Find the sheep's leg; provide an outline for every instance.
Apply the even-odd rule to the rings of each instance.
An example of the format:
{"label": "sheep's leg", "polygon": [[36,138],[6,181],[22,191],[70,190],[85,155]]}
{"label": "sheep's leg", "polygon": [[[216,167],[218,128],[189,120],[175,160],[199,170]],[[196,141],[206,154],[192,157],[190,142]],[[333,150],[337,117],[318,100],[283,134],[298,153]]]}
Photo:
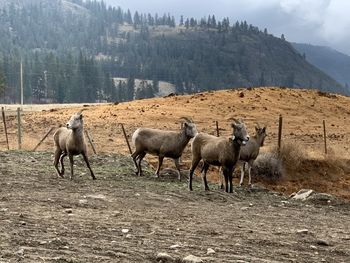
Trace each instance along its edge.
{"label": "sheep's leg", "polygon": [[86,153],[83,152],[82,154],[85,162],[87,166],[90,171],[92,179],[95,180],[96,178],[90,166],[88,158]]}
{"label": "sheep's leg", "polygon": [[67,153],[65,152],[63,152],[60,157],[59,161],[61,166],[61,175],[63,179],[64,175],[65,169],[64,167],[64,163],[63,160],[66,155],[67,157]]}
{"label": "sheep's leg", "polygon": [[192,162],[191,169],[190,167],[189,182],[189,189],[190,191],[194,190],[192,188],[192,180],[194,171],[198,165],[200,161],[200,159],[193,159]]}
{"label": "sheep's leg", "polygon": [[70,167],[71,171],[70,179],[73,180],[74,173],[73,168],[74,163],[73,156],[70,152],[68,155],[70,163]]}
{"label": "sheep's leg", "polygon": [[136,150],[135,152],[131,154],[131,156],[135,165],[135,166],[137,170],[137,171],[135,172],[137,176],[139,173],[139,167],[137,163],[137,159],[139,155],[139,154]]}
{"label": "sheep's leg", "polygon": [[224,176],[222,171],[222,167],[220,167],[219,170],[220,186],[220,189],[223,190],[224,188]]}
{"label": "sheep's leg", "polygon": [[202,170],[202,177],[204,185],[205,191],[209,191],[211,189],[209,189],[206,177],[206,174],[208,170],[209,166],[209,164],[204,162]]}
{"label": "sheep's leg", "polygon": [[138,168],[139,166],[138,170],[139,174],[137,175],[142,176],[143,174],[141,164],[143,158],[144,158],[146,154],[147,153],[143,152],[139,154],[138,157]]}
{"label": "sheep's leg", "polygon": [[231,168],[228,172],[228,176],[230,187],[230,193],[233,193],[233,181],[232,183],[233,179],[233,171]]}
{"label": "sheep's leg", "polygon": [[249,181],[248,185],[250,188],[252,184],[251,181],[251,171],[253,163],[254,162],[248,162],[248,169]]}
{"label": "sheep's leg", "polygon": [[60,148],[57,147],[55,151],[54,158],[54,166],[56,170],[57,174],[59,177],[63,178],[63,174],[59,171],[58,165],[60,157],[62,152]]}
{"label": "sheep's leg", "polygon": [[179,161],[180,163],[180,158],[176,158],[175,160],[174,158],[174,162],[178,172],[178,178],[180,182],[181,180],[180,165]]}
{"label": "sheep's leg", "polygon": [[223,173],[225,181],[225,192],[229,193],[228,192],[229,190],[228,187],[228,181],[229,177],[228,176],[228,172],[226,168],[223,168]]}
{"label": "sheep's leg", "polygon": [[159,178],[159,174],[160,170],[161,167],[163,162],[164,156],[158,156],[158,166],[155,174],[157,178]]}
{"label": "sheep's leg", "polygon": [[245,168],[245,162],[243,162],[241,166],[241,176],[239,185],[242,186],[244,178]]}

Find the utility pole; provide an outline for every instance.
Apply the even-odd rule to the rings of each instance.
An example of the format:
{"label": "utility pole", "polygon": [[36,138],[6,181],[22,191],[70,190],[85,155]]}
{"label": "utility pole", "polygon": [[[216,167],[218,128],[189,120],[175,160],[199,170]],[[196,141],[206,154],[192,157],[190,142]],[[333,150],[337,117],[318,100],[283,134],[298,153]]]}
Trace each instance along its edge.
{"label": "utility pole", "polygon": [[20,67],[20,81],[21,97],[21,109],[23,109],[23,98],[24,100],[23,95],[24,97],[23,90],[23,65],[22,60],[21,58]]}

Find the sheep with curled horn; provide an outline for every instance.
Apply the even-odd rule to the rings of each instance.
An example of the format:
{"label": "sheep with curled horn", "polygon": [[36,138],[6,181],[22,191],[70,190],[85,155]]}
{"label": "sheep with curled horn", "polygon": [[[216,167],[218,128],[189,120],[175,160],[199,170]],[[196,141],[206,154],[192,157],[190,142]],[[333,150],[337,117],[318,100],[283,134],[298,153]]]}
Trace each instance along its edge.
{"label": "sheep with curled horn", "polygon": [[[234,168],[239,158],[241,148],[250,140],[243,121],[234,119],[232,124],[233,132],[232,138],[228,138],[218,137],[203,133],[199,133],[194,139],[192,143],[192,162],[190,170],[189,185],[189,190],[192,190],[192,182],[193,174],[200,161],[203,160],[202,176],[205,190],[209,190],[206,178],[206,174],[210,165],[221,166],[224,174],[226,186],[226,192],[233,192],[232,175]],[[228,184],[230,185],[230,189],[228,188]]]}
{"label": "sheep with curled horn", "polygon": [[183,125],[180,131],[173,131],[145,128],[139,128],[133,133],[132,140],[136,150],[131,155],[134,161],[137,170],[136,174],[140,176],[142,175],[141,161],[147,153],[158,156],[158,166],[155,174],[158,178],[164,157],[172,158],[177,169],[179,181],[181,178],[179,160],[189,140],[197,135],[197,129],[192,119],[185,117],[180,117],[183,121]]}
{"label": "sheep with curled horn", "polygon": [[[57,130],[54,135],[55,152],[54,157],[54,165],[58,176],[63,178],[65,170],[63,161],[64,157],[68,155],[70,163],[71,173],[70,178],[72,181],[74,175],[73,168],[74,161],[73,160],[73,156],[77,155],[82,154],[87,166],[90,171],[92,179],[95,180],[96,178],[90,166],[87,154],[87,148],[85,142],[84,136],[83,119],[82,110],[77,113],[73,114],[69,120],[66,124],[66,127],[62,127]],[[61,166],[61,172],[58,168],[58,162]]]}

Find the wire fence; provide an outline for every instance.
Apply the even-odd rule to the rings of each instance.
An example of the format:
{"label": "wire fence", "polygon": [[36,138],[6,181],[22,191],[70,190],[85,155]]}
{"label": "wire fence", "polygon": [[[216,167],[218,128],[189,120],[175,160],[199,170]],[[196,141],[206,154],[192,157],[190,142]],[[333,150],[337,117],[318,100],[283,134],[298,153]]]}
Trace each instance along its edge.
{"label": "wire fence", "polygon": [[[53,143],[52,136],[58,127],[57,125],[48,119],[44,119],[40,127],[35,127],[36,124],[32,123],[30,118],[26,118],[26,115],[43,110],[45,104],[41,107],[35,107],[23,110],[19,107],[9,109],[1,108],[0,143],[0,150],[28,150],[32,151],[53,149]],[[305,149],[305,151],[311,152],[315,155],[326,155],[332,153],[336,153],[349,156],[349,144],[350,134],[343,134],[327,133],[327,120],[319,120],[320,124],[318,129],[306,134],[289,132],[294,129],[288,124],[283,123],[283,116],[276,116],[276,122],[268,127],[268,136],[265,141],[267,151],[273,147],[280,147],[285,142],[300,143]],[[132,146],[129,143],[131,136],[137,125],[123,124],[117,123],[108,123],[108,127],[99,127],[95,125],[86,125],[85,132],[90,151],[96,154],[103,152],[115,152],[125,154],[130,154]],[[232,132],[226,125],[215,120],[213,123],[196,125],[201,126],[198,130],[217,136],[230,136]],[[190,147],[188,146],[185,150],[183,159],[190,159]],[[75,107],[73,104],[65,107]],[[103,132],[107,136],[100,136]],[[94,135],[100,135],[95,138]]]}

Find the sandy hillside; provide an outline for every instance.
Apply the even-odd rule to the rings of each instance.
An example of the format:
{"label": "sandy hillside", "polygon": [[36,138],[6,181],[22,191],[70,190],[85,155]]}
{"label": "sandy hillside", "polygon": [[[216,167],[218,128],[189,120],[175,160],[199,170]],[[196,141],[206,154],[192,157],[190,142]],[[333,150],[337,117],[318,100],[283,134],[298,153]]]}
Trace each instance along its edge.
{"label": "sandy hillside", "polygon": [[[253,136],[255,122],[267,125],[268,136],[263,151],[268,151],[277,145],[278,120],[280,113],[283,117],[283,142],[299,145],[305,154],[303,164],[305,168],[291,174],[283,181],[269,187],[284,192],[289,193],[302,188],[312,188],[350,198],[350,175],[346,168],[346,163],[349,158],[350,127],[348,123],[350,116],[350,98],[344,96],[327,94],[316,91],[293,89],[267,88],[236,90],[238,89],[201,93],[190,95],[142,100],[114,105],[105,105],[68,108],[29,113],[23,116],[24,147],[31,150],[50,127],[57,127],[67,121],[71,114],[79,109],[85,109],[85,125],[93,136],[98,152],[108,152],[129,153],[118,123],[124,123],[129,137],[137,127],[151,127],[163,129],[179,129],[181,116],[192,117],[196,123],[199,131],[215,134],[215,120],[219,122],[221,136],[229,136],[231,132],[229,118],[234,117],[240,117],[245,121],[250,132]],[[16,119],[8,117],[11,147],[17,147],[16,134]],[[324,149],[322,120],[326,122],[329,155],[325,157],[323,153]],[[182,160],[184,169],[188,169],[190,164],[189,148],[187,148]],[[51,135],[38,150],[52,150]],[[5,149],[2,130],[0,130],[1,149]],[[343,166],[337,169],[338,156],[345,160],[341,162]],[[155,158],[147,157],[151,164],[155,164]],[[173,163],[165,162],[164,167],[169,166],[173,167]],[[213,170],[211,178],[215,179],[217,172]]]}

